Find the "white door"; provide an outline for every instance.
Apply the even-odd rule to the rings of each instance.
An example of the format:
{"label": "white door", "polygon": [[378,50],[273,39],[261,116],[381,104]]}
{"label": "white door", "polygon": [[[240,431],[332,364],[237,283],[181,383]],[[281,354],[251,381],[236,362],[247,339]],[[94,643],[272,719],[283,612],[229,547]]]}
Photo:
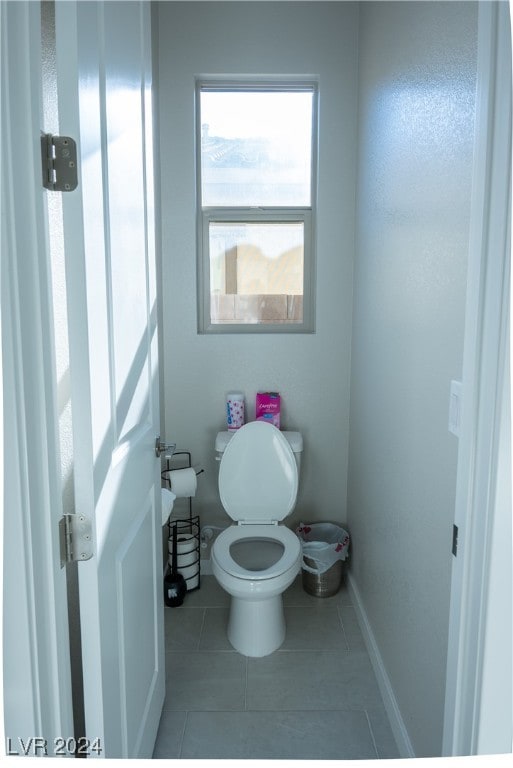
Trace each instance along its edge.
{"label": "white door", "polygon": [[155,440],[159,432],[158,360],[153,197],[150,3],[132,2],[56,2],[56,34],[60,133],[74,137],[79,145],[79,189],[63,196],[68,301],[75,471],[76,511],[93,517],[94,558],[78,565],[86,738],[100,746],[99,757],[151,757],[164,697],[163,599],[160,494],[160,462],[155,455]]}

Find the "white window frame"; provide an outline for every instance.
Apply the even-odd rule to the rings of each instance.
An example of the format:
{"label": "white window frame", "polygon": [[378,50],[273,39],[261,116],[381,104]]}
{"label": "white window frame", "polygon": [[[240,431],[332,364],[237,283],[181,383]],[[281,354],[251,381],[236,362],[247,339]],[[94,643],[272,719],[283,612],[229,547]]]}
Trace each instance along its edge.
{"label": "white window frame", "polygon": [[[196,81],[196,134],[197,246],[198,330],[199,334],[264,333],[315,333],[315,223],[317,176],[317,121],[318,85],[317,81],[274,80],[265,82],[239,79],[232,81],[202,78]],[[206,89],[214,90],[267,91],[312,91],[312,126],[310,206],[290,207],[275,206],[263,207],[229,206],[218,207],[202,205],[201,169],[201,133],[200,92]],[[259,223],[302,222],[304,229],[303,275],[303,319],[301,323],[211,323],[211,314],[209,231],[210,223]]]}

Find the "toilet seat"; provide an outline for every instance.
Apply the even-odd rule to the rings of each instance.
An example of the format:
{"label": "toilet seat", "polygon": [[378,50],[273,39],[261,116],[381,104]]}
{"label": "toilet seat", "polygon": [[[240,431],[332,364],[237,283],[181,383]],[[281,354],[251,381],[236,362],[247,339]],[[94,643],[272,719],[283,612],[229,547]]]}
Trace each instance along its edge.
{"label": "toilet seat", "polygon": [[[231,526],[223,531],[215,540],[212,553],[218,564],[224,571],[232,576],[245,580],[259,581],[274,578],[283,574],[291,568],[296,568],[301,551],[301,544],[299,539],[291,530],[284,526],[260,524]],[[230,551],[231,546],[235,543],[243,540],[252,538],[267,539],[283,544],[284,550],[280,559],[269,568],[259,571],[245,569],[232,558]]]}

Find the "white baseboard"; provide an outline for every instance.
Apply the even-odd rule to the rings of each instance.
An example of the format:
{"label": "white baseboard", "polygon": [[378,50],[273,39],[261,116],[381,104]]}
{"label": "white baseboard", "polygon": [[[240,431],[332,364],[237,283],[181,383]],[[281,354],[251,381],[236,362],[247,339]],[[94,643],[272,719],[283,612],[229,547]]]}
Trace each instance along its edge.
{"label": "white baseboard", "polygon": [[377,680],[386,710],[401,758],[412,758],[416,757],[403,719],[396,700],[394,692],[373,633],[356,584],[349,571],[347,578],[348,585],[359,624],[362,631],[365,643]]}

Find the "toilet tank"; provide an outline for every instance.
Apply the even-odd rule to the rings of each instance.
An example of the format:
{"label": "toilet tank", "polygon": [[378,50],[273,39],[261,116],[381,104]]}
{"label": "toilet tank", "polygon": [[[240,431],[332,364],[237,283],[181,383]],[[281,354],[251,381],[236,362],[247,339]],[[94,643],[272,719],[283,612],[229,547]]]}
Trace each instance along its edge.
{"label": "toilet tank", "polygon": [[[295,431],[281,431],[281,433],[287,440],[293,452],[298,470],[298,475],[299,475],[301,464],[301,456],[303,448],[303,442],[302,433]],[[227,445],[230,440],[235,433],[235,431],[230,431],[226,430],[217,433],[215,442],[216,460],[220,461]]]}

